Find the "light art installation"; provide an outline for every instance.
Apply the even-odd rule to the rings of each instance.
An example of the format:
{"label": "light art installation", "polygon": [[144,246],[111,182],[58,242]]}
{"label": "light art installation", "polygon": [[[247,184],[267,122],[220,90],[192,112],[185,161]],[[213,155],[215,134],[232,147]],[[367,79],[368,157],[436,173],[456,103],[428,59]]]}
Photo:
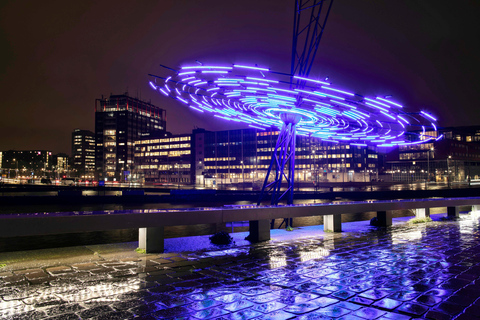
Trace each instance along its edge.
{"label": "light art installation", "polygon": [[[441,138],[429,133],[436,130],[436,119],[430,114],[424,111],[414,112],[387,97],[368,97],[331,85],[331,83],[310,77],[310,72],[334,0],[295,0],[291,65],[290,74],[272,71],[268,68],[244,64],[222,65],[186,65],[177,70],[162,66],[174,73],[167,77],[151,76],[155,79],[149,83],[153,89],[179,101],[198,112],[212,113],[215,117],[228,121],[244,123],[259,130],[266,130],[272,127],[281,128],[265,179],[258,204],[260,204],[265,192],[272,192],[271,204],[276,206],[285,195],[289,204],[293,204],[293,196],[295,173],[295,140],[296,134],[314,137],[332,143],[346,143],[359,146],[375,145],[381,147],[402,146],[422,143]],[[250,230],[257,230],[260,226],[251,221]],[[287,182],[286,191],[281,191],[283,178]],[[271,172],[275,172],[273,181],[269,181]],[[285,219],[287,229],[292,222]]]}
{"label": "light art installation", "polygon": [[[273,126],[281,129],[284,123],[295,123],[296,134],[315,137],[331,143],[347,143],[360,146],[375,145],[381,147],[401,146],[422,143],[441,138],[427,133],[437,130],[436,120],[431,114],[424,111],[413,111],[388,98],[382,97],[367,97],[333,85],[329,82],[311,78],[300,77],[273,71],[264,67],[232,64],[234,65],[190,65],[184,66],[174,74],[164,78],[156,76],[149,84],[153,89],[164,95],[175,99],[197,112],[211,113],[215,117],[228,121],[244,123],[253,128],[265,130]],[[305,82],[298,88],[297,81]]]}
{"label": "light art installation", "polygon": [[[347,143],[358,146],[376,145],[380,147],[403,146],[428,142],[433,139],[440,140],[436,133],[428,134],[436,131],[436,119],[426,111],[413,112],[387,97],[367,97],[333,85],[326,81],[277,72],[263,67],[234,64],[232,65],[187,65],[178,70],[164,67],[175,73],[167,77],[153,76],[150,86],[161,94],[175,99],[197,112],[210,113],[215,117],[228,121],[244,123],[253,128],[267,130],[273,126],[281,129],[264,182],[258,203],[259,205],[265,193],[272,192],[272,205],[277,205],[282,198],[287,197],[287,204],[293,204],[293,195],[295,171],[295,134],[314,137],[330,143]],[[283,178],[287,182],[286,191],[281,191]],[[276,172],[272,181],[268,180],[272,171]],[[291,221],[285,221],[287,225],[291,225]]]}

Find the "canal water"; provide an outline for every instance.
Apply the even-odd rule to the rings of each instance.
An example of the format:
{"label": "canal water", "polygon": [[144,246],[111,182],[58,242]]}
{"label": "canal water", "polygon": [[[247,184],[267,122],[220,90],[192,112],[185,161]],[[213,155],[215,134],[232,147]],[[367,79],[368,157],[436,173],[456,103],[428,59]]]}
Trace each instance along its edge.
{"label": "canal water", "polygon": [[[124,229],[98,232],[91,232],[28,237],[0,238],[0,252],[11,251],[30,250],[42,248],[49,248],[123,242],[138,241],[138,229]],[[170,209],[204,207],[220,207],[236,205],[247,205],[253,203],[246,201],[240,201],[232,203],[148,203],[137,205],[113,204],[93,205],[26,205],[4,206],[0,207],[0,214],[45,212],[93,211],[110,210],[153,209]],[[203,224],[199,225],[177,226],[165,227],[165,238],[172,238],[214,234],[221,231],[232,232],[232,226],[228,224]],[[323,225],[323,217],[318,216],[293,218],[293,227],[319,225]],[[342,215],[342,222],[369,220],[376,216],[376,212],[365,212],[367,213],[347,214]],[[233,225],[234,232],[243,232],[248,231],[248,222],[238,222]],[[393,212],[393,217],[415,216],[412,210],[398,210]],[[294,204],[309,204],[331,202],[328,200],[297,200]],[[439,207],[434,213],[441,213],[447,209]],[[276,219],[275,228],[280,226],[282,219]],[[348,199],[343,199],[334,202],[348,201]]]}

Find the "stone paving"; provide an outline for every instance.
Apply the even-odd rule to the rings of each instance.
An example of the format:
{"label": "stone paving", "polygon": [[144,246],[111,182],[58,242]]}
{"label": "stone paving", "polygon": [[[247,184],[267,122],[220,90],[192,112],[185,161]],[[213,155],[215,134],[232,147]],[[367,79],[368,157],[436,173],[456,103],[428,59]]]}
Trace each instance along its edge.
{"label": "stone paving", "polygon": [[387,229],[376,229],[363,223],[361,228],[342,233],[311,232],[300,238],[286,240],[275,240],[253,245],[237,245],[205,251],[141,255],[118,259],[114,254],[84,262],[69,264],[10,270],[8,264],[0,269],[0,319],[303,319],[480,319],[480,231],[478,218],[468,214],[455,221],[437,221],[419,224],[397,223]]}

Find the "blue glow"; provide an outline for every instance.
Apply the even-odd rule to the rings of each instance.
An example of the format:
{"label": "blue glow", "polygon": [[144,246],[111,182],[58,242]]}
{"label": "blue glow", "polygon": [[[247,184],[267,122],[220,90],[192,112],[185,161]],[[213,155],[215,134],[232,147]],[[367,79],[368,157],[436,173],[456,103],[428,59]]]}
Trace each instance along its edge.
{"label": "blue glow", "polygon": [[369,118],[370,116],[370,115],[363,113],[357,110],[350,110],[350,112],[358,114],[366,118]]}
{"label": "blue glow", "polygon": [[380,105],[385,107],[387,108],[391,108],[391,106],[380,102],[372,99],[368,98],[365,97],[364,99],[374,104]]}
{"label": "blue glow", "polygon": [[217,66],[188,66],[180,68],[184,70],[187,69],[220,69],[231,70],[232,68],[233,67]]}
{"label": "blue glow", "polygon": [[376,105],[372,104],[368,102],[365,102],[365,104],[378,109],[383,110],[380,112],[385,113],[389,112],[388,111],[388,110]]}
{"label": "blue glow", "polygon": [[155,84],[151,81],[150,80],[149,85],[155,90],[157,90],[157,88]]}
{"label": "blue glow", "polygon": [[188,106],[193,109],[203,113],[204,111],[195,107],[194,107],[191,105]]}
{"label": "blue glow", "polygon": [[246,77],[246,79],[260,81],[271,83],[279,83],[279,81],[266,79],[251,77]]}
{"label": "blue glow", "polygon": [[325,85],[330,85],[330,83],[322,81],[312,79],[296,76],[293,77],[296,79],[303,80],[305,81],[317,83]]}
{"label": "blue glow", "polygon": [[[264,73],[270,69],[253,66],[232,64],[234,65],[216,65],[210,66],[192,65],[183,67],[175,76],[166,78],[163,88],[155,86],[155,82],[149,82],[152,88],[180,101],[199,112],[210,112],[221,119],[244,123],[263,129],[263,126],[281,126],[280,113],[290,113],[302,115],[297,127],[298,134],[311,134],[322,139],[337,143],[341,141],[351,141],[362,146],[396,140],[388,144],[406,143],[402,136],[406,133],[400,130],[414,120],[425,131],[425,126],[436,128],[434,122],[430,123],[434,118],[424,113],[408,113],[408,118],[395,107],[403,107],[391,101],[377,97],[370,99],[341,88],[332,88],[328,82],[295,76],[294,80],[301,80],[306,82],[292,83],[291,76],[280,72]],[[173,96],[167,83],[177,93]],[[260,73],[258,77],[253,76],[253,70]],[[359,96],[354,100],[345,96]],[[417,132],[414,136],[423,141]],[[307,88],[300,87],[307,82]],[[235,74],[229,72],[235,68]],[[394,135],[389,135],[393,128]]]}
{"label": "blue glow", "polygon": [[387,113],[383,111],[380,111],[381,113],[390,118],[393,120],[396,120],[396,118]]}
{"label": "blue glow", "polygon": [[[352,109],[356,109],[356,107],[345,103],[334,100],[329,100],[333,103],[335,103],[339,105],[345,106]],[[369,117],[368,115],[367,117]]]}
{"label": "blue glow", "polygon": [[195,71],[186,71],[188,72],[184,72],[177,74],[180,76],[191,74],[195,74],[197,72]]}
{"label": "blue glow", "polygon": [[434,121],[436,121],[438,120],[429,114],[423,111],[420,111],[422,115],[423,115],[429,118]]}
{"label": "blue glow", "polygon": [[234,86],[238,87],[241,85],[237,83],[219,83],[216,85],[221,86]]}
{"label": "blue glow", "polygon": [[230,71],[216,70],[202,70],[202,73],[211,73],[222,74],[226,74]]}
{"label": "blue glow", "polygon": [[434,128],[435,131],[437,131],[437,128],[433,122],[431,123]]}
{"label": "blue glow", "polygon": [[437,138],[434,140],[438,141],[443,138],[444,135],[442,134]]}
{"label": "blue glow", "polygon": [[316,91],[313,93],[318,94],[322,96],[325,96],[336,99],[341,100],[345,100],[344,98],[329,94],[321,92]]}
{"label": "blue glow", "polygon": [[238,68],[242,68],[255,70],[266,71],[270,71],[269,69],[265,68],[255,67],[251,66],[239,65],[234,65],[234,67]]}
{"label": "blue glow", "polygon": [[291,90],[276,88],[275,89],[275,90],[288,93],[296,95],[298,94],[298,92]]}
{"label": "blue glow", "polygon": [[253,128],[259,129],[262,130],[267,130],[264,128],[253,125],[250,124],[249,126]]}
{"label": "blue glow", "polygon": [[185,100],[177,96],[176,99],[177,99],[183,102],[183,103],[187,104],[189,103]]}
{"label": "blue glow", "polygon": [[394,102],[380,97],[376,97],[376,99],[383,101],[398,107],[401,108],[403,108],[403,106],[399,104]]}
{"label": "blue glow", "polygon": [[409,124],[409,122],[405,119],[399,115],[397,117],[401,120],[407,124]]}

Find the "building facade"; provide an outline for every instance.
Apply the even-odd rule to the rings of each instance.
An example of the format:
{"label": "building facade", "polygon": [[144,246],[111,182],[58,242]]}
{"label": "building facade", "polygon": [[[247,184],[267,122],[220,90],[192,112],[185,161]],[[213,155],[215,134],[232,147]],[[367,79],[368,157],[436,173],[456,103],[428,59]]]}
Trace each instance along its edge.
{"label": "building facade", "polygon": [[[87,180],[91,180],[94,178],[95,170],[95,134],[88,130],[75,129],[72,135],[72,157],[73,161],[72,166],[72,175],[79,178]],[[60,163],[59,168],[64,167],[64,163]]]}
{"label": "building facade", "polygon": [[386,154],[387,174],[391,175],[393,181],[402,182],[417,182],[424,181],[449,183],[456,182],[467,182],[471,180],[480,178],[480,126],[471,126],[467,127],[456,127],[442,128],[435,132],[427,132],[426,134],[436,138],[423,144],[404,146],[394,149]]}
{"label": "building facade", "polygon": [[2,151],[2,165],[1,165],[3,173],[7,175],[7,178],[21,178],[28,179],[44,177],[49,177],[52,173],[52,152],[44,150],[24,150],[20,151],[14,150]]}
{"label": "building facade", "polygon": [[74,173],[78,173],[73,169],[71,168],[70,163],[73,161],[70,161],[70,157],[66,154],[61,153],[53,156],[52,165],[52,169],[53,175],[48,176],[59,180],[63,177],[69,177]]}
{"label": "building facade", "polygon": [[[244,181],[261,184],[265,178],[278,137],[279,131],[275,129],[268,130],[248,129],[211,132],[205,133],[205,145],[204,174],[207,179],[214,178],[213,184],[225,184]],[[374,147],[355,146],[347,144],[339,144],[324,142],[317,138],[297,135],[295,146],[295,181],[314,184],[329,181],[334,182],[369,181],[372,174],[378,175],[378,154]]]}
{"label": "building facade", "polygon": [[192,134],[173,135],[169,133],[160,135],[151,135],[135,142],[135,162],[137,170],[143,177],[145,183],[172,184],[183,185],[188,184],[192,184],[194,180],[192,169],[193,161]]}
{"label": "building facade", "polygon": [[112,95],[108,98],[97,99],[95,105],[95,159],[96,175],[99,180],[112,181],[126,181],[132,176],[131,173],[135,169],[134,160],[134,154],[135,142],[150,134],[160,133],[164,133],[166,129],[166,111],[147,102],[128,96],[128,94],[121,95]]}
{"label": "building facade", "polygon": [[[152,136],[135,141],[135,159],[136,167],[145,178],[145,183],[167,183],[194,184],[209,187],[213,187],[220,184],[243,183],[250,183],[258,187],[264,180],[271,161],[271,157],[275,147],[279,132],[275,129],[263,131],[258,129],[247,129],[220,131],[208,131],[201,129],[196,129],[190,134],[156,137]],[[370,181],[372,174],[378,175],[378,155],[375,148],[323,142],[317,138],[297,136],[296,141],[295,180],[299,182],[316,183],[328,181],[338,182],[363,181]]]}

